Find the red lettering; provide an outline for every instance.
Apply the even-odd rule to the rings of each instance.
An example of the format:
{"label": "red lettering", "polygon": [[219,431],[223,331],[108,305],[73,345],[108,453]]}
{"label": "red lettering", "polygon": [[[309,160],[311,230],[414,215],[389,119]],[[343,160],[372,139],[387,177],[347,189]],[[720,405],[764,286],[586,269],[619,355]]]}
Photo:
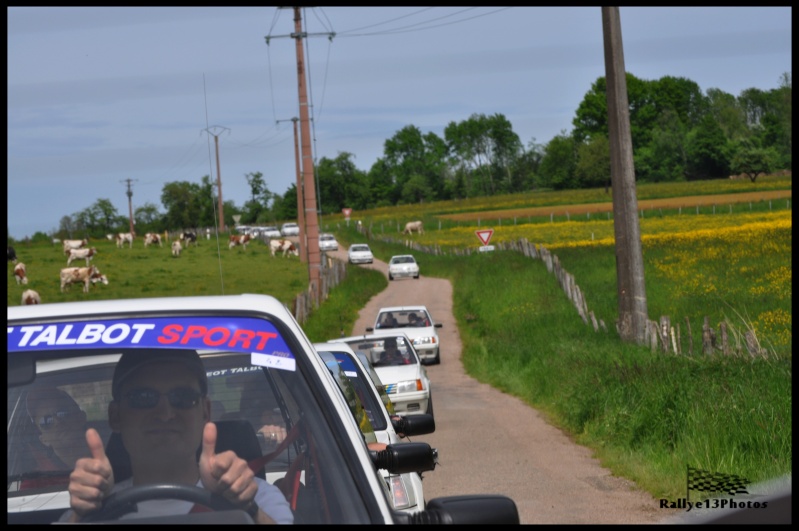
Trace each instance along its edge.
{"label": "red lettering", "polygon": [[241,347],[245,349],[250,349],[250,343],[255,336],[255,333],[252,331],[239,329],[235,331],[229,345],[232,348],[236,346],[237,342],[241,342]]}
{"label": "red lettering", "polygon": [[202,326],[193,325],[188,327],[181,341],[181,344],[185,344],[189,342],[190,339],[203,337],[207,333],[207,328]]}
{"label": "red lettering", "polygon": [[271,339],[278,337],[277,333],[263,332],[256,332],[256,334],[260,340],[255,350],[260,351],[264,351],[267,343]]}
{"label": "red lettering", "polygon": [[168,325],[163,328],[162,335],[157,338],[157,342],[164,344],[169,344],[174,343],[178,340],[180,336],[179,334],[183,329],[181,325],[173,324],[175,325]]}
{"label": "red lettering", "polygon": [[[218,346],[228,341],[230,337],[230,330],[222,327],[217,327],[209,330],[204,340],[204,344],[211,346]],[[215,340],[211,337],[215,334],[221,334],[221,339]]]}

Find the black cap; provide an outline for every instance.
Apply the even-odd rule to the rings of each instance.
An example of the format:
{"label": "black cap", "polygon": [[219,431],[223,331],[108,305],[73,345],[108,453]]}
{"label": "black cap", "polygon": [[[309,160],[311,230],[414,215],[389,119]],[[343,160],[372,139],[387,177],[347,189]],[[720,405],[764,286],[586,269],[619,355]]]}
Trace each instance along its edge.
{"label": "black cap", "polygon": [[154,350],[128,351],[123,354],[117,364],[114,372],[112,384],[112,395],[115,401],[119,399],[119,389],[122,383],[134,372],[140,368],[149,364],[175,362],[182,363],[190,370],[196,372],[202,394],[206,396],[208,386],[205,368],[196,351],[192,350],[167,349],[163,350],[155,349]]}

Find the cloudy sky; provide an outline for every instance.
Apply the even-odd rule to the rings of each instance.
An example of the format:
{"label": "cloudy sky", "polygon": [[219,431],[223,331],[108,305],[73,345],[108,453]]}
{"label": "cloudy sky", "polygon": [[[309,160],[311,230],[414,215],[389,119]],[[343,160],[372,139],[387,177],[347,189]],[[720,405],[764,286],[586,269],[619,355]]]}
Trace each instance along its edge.
{"label": "cloudy sky", "polygon": [[[128,181],[134,209],[148,202],[163,210],[160,197],[164,184],[176,181],[200,182],[205,174],[217,179],[215,144],[218,140],[223,199],[242,205],[250,197],[245,175],[260,171],[271,191],[282,195],[297,179],[292,118],[299,117],[296,43],[289,35],[294,31],[293,10],[273,7],[100,8],[8,7],[8,232],[15,239],[56,230],[60,219],[89,207],[99,199],[109,199],[123,216],[128,214]],[[544,144],[560,133],[571,131],[575,110],[596,79],[605,75],[600,7],[326,7],[303,10],[314,158],[335,158],[341,152],[350,152],[357,167],[367,171],[383,153],[384,142],[408,124],[441,136],[448,123],[466,120],[473,114],[504,114],[524,144]],[[640,79],[653,80],[667,75],[691,79],[704,91],[716,87],[737,97],[745,88],[776,89],[783,73],[791,72],[791,7],[622,7],[620,11],[626,70]]]}

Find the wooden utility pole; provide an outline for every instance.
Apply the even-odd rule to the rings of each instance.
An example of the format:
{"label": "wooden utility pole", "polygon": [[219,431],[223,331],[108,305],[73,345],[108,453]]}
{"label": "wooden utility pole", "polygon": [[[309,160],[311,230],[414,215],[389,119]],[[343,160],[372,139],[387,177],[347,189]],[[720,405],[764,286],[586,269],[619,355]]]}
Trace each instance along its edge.
{"label": "wooden utility pole", "polygon": [[[298,138],[298,124],[299,118],[294,117],[290,119],[293,123],[295,150],[296,182],[298,214],[298,224],[300,227],[300,239],[303,240],[300,246],[300,258],[303,263],[308,263],[308,251],[307,242],[302,239],[307,233],[305,226],[303,183],[302,173],[300,161],[300,150]],[[287,120],[277,120],[278,123]]]}
{"label": "wooden utility pole", "polygon": [[618,331],[622,340],[642,345],[646,344],[646,331],[648,319],[642,249],[638,213],[628,99],[619,10],[618,6],[602,6],[602,15],[606,77],[612,188],[619,316]]}
{"label": "wooden utility pole", "polygon": [[[204,130],[212,135],[215,141],[216,160],[217,172],[218,202],[218,227],[219,232],[223,232],[225,229],[224,214],[223,201],[220,165],[218,139],[218,135],[213,134],[209,128]],[[213,126],[213,128],[221,128],[229,131],[229,129],[221,126]]]}
{"label": "wooden utility pole", "polygon": [[131,189],[131,185],[132,179],[126,179],[125,181],[127,184],[127,190],[126,194],[128,198],[129,210],[129,229],[131,234],[135,234],[134,225],[134,221],[132,205],[132,197],[133,193]]}
{"label": "wooden utility pole", "polygon": [[301,245],[307,248],[308,255],[309,277],[311,290],[315,294],[317,303],[321,302],[321,256],[318,239],[319,235],[316,196],[314,182],[314,168],[312,156],[308,98],[305,77],[303,42],[305,35],[302,30],[300,7],[294,7],[295,32],[291,35],[296,41],[296,48],[300,115],[301,142],[302,148],[302,174],[304,183],[303,190],[304,203],[297,206],[304,209],[305,221],[304,241],[302,241],[303,232],[301,229]]}

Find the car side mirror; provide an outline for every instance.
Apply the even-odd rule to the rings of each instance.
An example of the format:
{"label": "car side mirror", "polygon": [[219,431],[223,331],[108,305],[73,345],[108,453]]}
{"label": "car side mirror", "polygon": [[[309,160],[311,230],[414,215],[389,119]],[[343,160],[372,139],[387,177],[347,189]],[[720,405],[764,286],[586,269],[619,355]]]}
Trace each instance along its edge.
{"label": "car side mirror", "polygon": [[434,328],[442,328],[443,326],[443,324],[441,323],[436,323],[434,326]]}
{"label": "car side mirror", "polygon": [[392,417],[391,421],[395,431],[399,434],[406,436],[413,436],[429,434],[435,432],[435,420],[433,415],[426,414],[418,414]]}

